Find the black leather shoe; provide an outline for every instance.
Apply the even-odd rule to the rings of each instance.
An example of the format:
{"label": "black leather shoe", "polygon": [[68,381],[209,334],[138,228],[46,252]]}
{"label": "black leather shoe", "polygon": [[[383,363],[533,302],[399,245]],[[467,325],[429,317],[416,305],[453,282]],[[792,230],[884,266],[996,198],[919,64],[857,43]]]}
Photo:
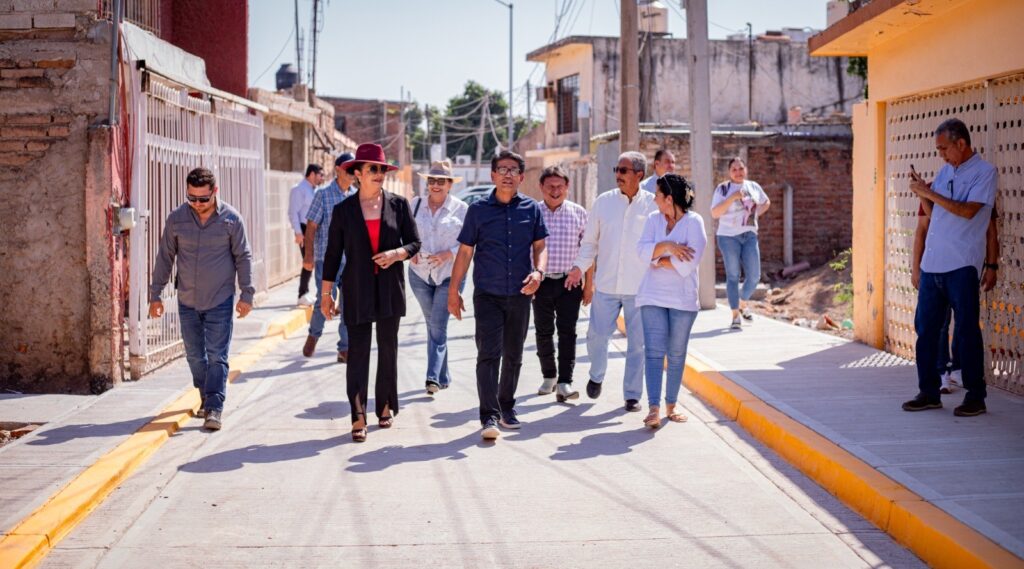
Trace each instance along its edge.
{"label": "black leather shoe", "polygon": [[586,389],[587,394],[589,398],[594,399],[598,398],[600,396],[602,389],[602,384],[589,380]]}
{"label": "black leather shoe", "polygon": [[962,417],[970,417],[979,415],[988,412],[984,401],[972,400],[969,401],[965,400],[962,404],[954,409],[954,415]]}
{"label": "black leather shoe", "polygon": [[904,402],[902,406],[902,410],[913,412],[934,409],[942,409],[942,402],[938,400],[930,400],[920,393],[914,399]]}
{"label": "black leather shoe", "polygon": [[625,410],[629,412],[637,412],[643,410],[638,400],[634,399],[628,399],[625,403]]}

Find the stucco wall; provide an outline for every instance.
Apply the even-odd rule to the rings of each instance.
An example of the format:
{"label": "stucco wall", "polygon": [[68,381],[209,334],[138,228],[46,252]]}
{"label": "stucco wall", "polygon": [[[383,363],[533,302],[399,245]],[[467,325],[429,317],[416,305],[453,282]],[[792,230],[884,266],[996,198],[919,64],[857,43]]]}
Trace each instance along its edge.
{"label": "stucco wall", "polygon": [[[752,120],[764,124],[785,124],[789,107],[800,106],[805,114],[814,112],[825,115],[835,110],[847,112],[863,92],[863,79],[846,74],[847,60],[809,57],[806,43],[786,41],[754,41]],[[654,41],[651,59],[652,71],[642,72],[642,81],[651,83],[650,122],[689,123],[688,70],[686,60],[686,39],[665,38]],[[748,122],[749,53],[747,41],[713,40],[709,44],[711,74],[712,120],[713,124],[740,124]],[[592,38],[592,83],[587,86],[594,99],[588,99],[587,90],[581,89],[581,100],[591,100],[593,112],[592,134],[617,130],[619,126],[620,93],[618,38]],[[546,62],[547,81],[554,81],[579,69],[585,69],[586,51],[563,48]],[[546,109],[549,135],[554,129],[555,105],[551,101]],[[556,141],[549,137],[549,147]]]}
{"label": "stucco wall", "polygon": [[0,357],[0,386],[23,391],[77,392],[102,391],[119,379],[116,346],[120,331],[118,302],[114,302],[122,256],[109,231],[111,198],[122,189],[112,183],[111,170],[125,165],[112,151],[113,136],[101,126],[107,119],[110,59],[108,23],[96,21],[94,10],[74,13],[26,8],[9,13],[4,25],[18,27],[0,29],[0,225]]}

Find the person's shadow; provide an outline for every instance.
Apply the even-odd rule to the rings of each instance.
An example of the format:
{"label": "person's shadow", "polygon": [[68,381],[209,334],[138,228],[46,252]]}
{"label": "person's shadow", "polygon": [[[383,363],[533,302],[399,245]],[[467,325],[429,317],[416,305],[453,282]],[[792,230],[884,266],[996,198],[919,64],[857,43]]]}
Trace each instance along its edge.
{"label": "person's shadow", "polygon": [[460,460],[468,457],[463,451],[473,446],[482,447],[489,447],[494,445],[493,441],[485,441],[481,439],[479,433],[474,431],[458,439],[442,443],[433,443],[406,447],[398,445],[390,446],[353,456],[350,460],[353,464],[347,467],[347,471],[357,473],[366,473],[382,471],[390,467],[407,463],[424,462],[436,460]]}
{"label": "person's shadow", "polygon": [[[299,419],[316,420],[333,420],[351,417],[351,408],[347,401],[322,401],[317,406],[306,409],[294,417]],[[429,395],[423,395],[423,390],[411,390],[398,395],[400,405],[399,414],[410,404],[427,402],[434,400]],[[371,398],[366,407],[371,410],[375,409],[374,399]],[[410,397],[415,394],[421,397]]]}
{"label": "person's shadow", "polygon": [[206,456],[197,460],[180,466],[178,470],[194,473],[209,473],[226,472],[240,469],[246,464],[271,463],[304,459],[319,455],[322,452],[343,444],[349,439],[348,433],[326,439],[301,441],[276,445],[252,445]]}
{"label": "person's shadow", "polygon": [[614,456],[627,454],[633,451],[633,447],[651,440],[654,433],[646,429],[637,428],[627,431],[595,434],[584,437],[580,441],[559,447],[549,459],[558,461],[583,460],[603,456]]}
{"label": "person's shadow", "polygon": [[[614,409],[598,415],[588,416],[583,413],[593,408],[594,404],[582,404],[578,405],[562,405],[565,409],[558,414],[536,421],[525,422],[522,429],[509,436],[509,441],[520,441],[531,440],[547,434],[564,433],[573,433],[587,431],[620,425],[621,421],[611,419],[621,416],[623,411]],[[524,416],[537,409],[550,407],[550,403],[526,406],[516,406],[520,416]]]}

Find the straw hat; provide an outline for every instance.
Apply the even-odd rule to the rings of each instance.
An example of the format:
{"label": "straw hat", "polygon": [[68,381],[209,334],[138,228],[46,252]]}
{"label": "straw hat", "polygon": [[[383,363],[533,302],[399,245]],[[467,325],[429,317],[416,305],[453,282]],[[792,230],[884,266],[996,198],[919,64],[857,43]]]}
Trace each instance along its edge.
{"label": "straw hat", "polygon": [[462,181],[463,177],[454,176],[452,173],[453,169],[451,161],[448,159],[444,159],[444,160],[432,163],[427,174],[419,173],[417,174],[424,179],[429,178],[446,178],[451,180],[455,183]]}

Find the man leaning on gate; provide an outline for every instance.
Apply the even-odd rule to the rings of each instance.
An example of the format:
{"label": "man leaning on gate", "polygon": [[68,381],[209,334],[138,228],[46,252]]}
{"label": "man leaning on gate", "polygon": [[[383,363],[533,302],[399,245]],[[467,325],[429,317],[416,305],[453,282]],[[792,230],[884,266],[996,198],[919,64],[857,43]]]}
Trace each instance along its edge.
{"label": "man leaning on gate", "polygon": [[935,132],[936,150],[946,163],[930,185],[911,167],[911,190],[918,195],[930,221],[921,260],[915,326],[917,334],[916,352],[919,392],[915,398],[902,404],[905,411],[919,411],[942,408],[940,394],[941,380],[936,366],[939,337],[949,307],[953,311],[955,344],[960,360],[963,385],[967,392],[962,404],[954,409],[955,416],[975,416],[986,412],[983,343],[979,322],[979,283],[983,268],[998,269],[985,264],[986,236],[992,209],[995,205],[997,170],[972,149],[969,129],[961,120],[953,118],[942,122]]}

